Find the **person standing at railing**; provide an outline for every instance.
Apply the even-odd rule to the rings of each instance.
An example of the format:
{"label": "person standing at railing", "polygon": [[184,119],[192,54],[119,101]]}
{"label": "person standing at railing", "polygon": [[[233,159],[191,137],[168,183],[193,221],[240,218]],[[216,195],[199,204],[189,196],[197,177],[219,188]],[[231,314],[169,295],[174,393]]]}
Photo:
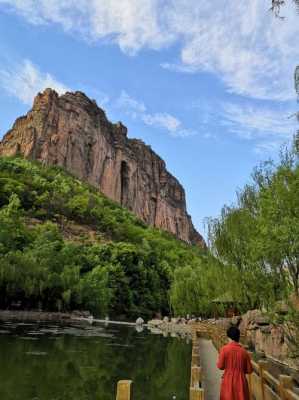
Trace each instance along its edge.
{"label": "person standing at railing", "polygon": [[252,373],[253,370],[249,354],[247,352],[239,343],[240,337],[240,330],[236,327],[232,326],[227,331],[227,335],[229,339],[229,343],[222,347],[220,351],[217,366],[219,369],[224,370],[221,386],[220,400],[250,400],[249,395],[249,390],[246,375]]}

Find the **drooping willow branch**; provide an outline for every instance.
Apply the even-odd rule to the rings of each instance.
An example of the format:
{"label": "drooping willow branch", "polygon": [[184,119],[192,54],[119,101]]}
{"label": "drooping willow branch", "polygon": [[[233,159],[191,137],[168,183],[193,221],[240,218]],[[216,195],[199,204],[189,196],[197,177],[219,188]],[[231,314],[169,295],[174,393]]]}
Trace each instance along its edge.
{"label": "drooping willow branch", "polygon": [[280,17],[281,19],[280,10],[281,12],[281,8],[284,4],[285,6],[285,0],[272,0],[272,4],[271,9],[272,10],[276,17]]}
{"label": "drooping willow branch", "polygon": [[[294,79],[295,84],[295,88],[298,98],[298,103],[299,101],[299,65],[298,65],[295,70]],[[296,150],[298,153],[299,156],[299,130],[298,128],[295,140],[295,144]],[[299,110],[296,115],[297,117],[298,123],[299,121]]]}
{"label": "drooping willow branch", "polygon": [[271,0],[271,2],[272,4],[270,9],[272,10],[276,17],[283,18],[281,15],[281,9],[287,2],[288,1],[293,1],[296,5],[298,8],[298,14],[299,12],[299,0]]}

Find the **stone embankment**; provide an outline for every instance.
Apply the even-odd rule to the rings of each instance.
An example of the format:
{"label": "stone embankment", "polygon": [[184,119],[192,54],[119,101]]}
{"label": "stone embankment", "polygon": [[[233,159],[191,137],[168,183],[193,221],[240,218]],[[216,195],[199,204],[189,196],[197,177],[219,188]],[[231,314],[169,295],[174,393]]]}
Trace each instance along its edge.
{"label": "stone embankment", "polygon": [[240,329],[245,341],[249,348],[259,355],[264,356],[277,362],[284,364],[293,368],[298,368],[299,362],[298,358],[295,358],[290,345],[288,338],[287,330],[285,326],[281,324],[273,323],[268,316],[264,314],[259,310],[252,310],[241,316],[231,318],[219,319],[215,323],[219,326],[226,328],[232,324],[237,325]]}
{"label": "stone embankment", "polygon": [[287,361],[290,365],[289,355],[290,357],[288,341],[284,327],[278,324],[273,324],[268,317],[263,315],[259,310],[253,310],[255,311],[250,311],[245,314],[240,322],[240,328],[246,335],[247,342],[250,347],[254,347],[255,351],[265,353],[266,357],[271,357],[280,361]]}
{"label": "stone embankment", "polygon": [[[292,352],[288,339],[288,335],[284,326],[280,324],[274,324],[269,317],[265,315],[259,310],[251,310],[242,316],[238,316],[231,318],[224,318],[216,320],[209,320],[209,322],[226,330],[231,324],[236,325],[240,328],[242,337],[245,344],[259,357],[264,357],[275,362],[278,368],[280,364],[283,370],[287,367],[294,369],[298,369],[299,361]],[[163,319],[155,319],[148,322],[149,329],[153,332],[169,334],[186,335],[190,335],[192,323],[197,321],[192,319],[188,321],[183,318],[170,318],[166,317]]]}
{"label": "stone embankment", "polygon": [[149,330],[153,333],[159,333],[182,336],[191,335],[191,324],[192,320],[187,321],[183,318],[173,318],[169,319],[167,316],[162,319],[155,319],[148,321],[147,325]]}

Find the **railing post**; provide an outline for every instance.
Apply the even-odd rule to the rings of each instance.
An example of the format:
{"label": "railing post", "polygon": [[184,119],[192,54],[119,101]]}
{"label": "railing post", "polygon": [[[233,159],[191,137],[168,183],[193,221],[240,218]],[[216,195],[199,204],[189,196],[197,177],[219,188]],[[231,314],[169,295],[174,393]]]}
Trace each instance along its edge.
{"label": "railing post", "polygon": [[194,387],[192,388],[191,386],[190,391],[190,400],[204,400],[204,393],[203,389],[199,388],[194,388]]}
{"label": "railing post", "polygon": [[200,366],[200,342],[199,337],[202,331],[198,332],[198,328],[202,329],[201,325],[198,325],[195,335],[194,334],[193,338],[192,357],[191,366],[190,391],[190,400],[204,400],[204,389],[201,388],[202,378],[202,369]]}
{"label": "railing post", "polygon": [[249,395],[249,399],[252,400],[253,398],[252,385],[252,381],[251,374],[249,374],[248,377],[248,381]]}
{"label": "railing post", "polygon": [[261,360],[258,362],[259,368],[260,382],[261,386],[262,400],[264,400],[266,399],[265,390],[265,386],[264,371],[267,370],[268,366],[268,362],[264,360]]}
{"label": "railing post", "polygon": [[282,400],[288,400],[289,397],[288,396],[285,390],[292,389],[294,385],[293,381],[291,377],[286,375],[279,375],[279,390],[280,396]]}
{"label": "railing post", "polygon": [[[252,382],[252,378],[251,374],[248,374],[247,377],[248,381],[249,395],[250,400],[254,399],[253,393]],[[252,358],[252,352],[248,352],[248,353],[250,357],[251,360]]]}
{"label": "railing post", "polygon": [[131,395],[132,381],[128,380],[122,380],[118,382],[117,387],[117,391],[116,400],[132,400],[131,397]]}
{"label": "railing post", "polygon": [[200,357],[199,352],[195,351],[194,353],[192,350],[192,364],[190,365],[195,366],[199,366],[200,364]]}
{"label": "railing post", "polygon": [[202,371],[201,367],[197,366],[192,366],[191,369],[191,379],[190,386],[192,387],[196,387],[196,388],[200,387],[200,385],[202,378]]}

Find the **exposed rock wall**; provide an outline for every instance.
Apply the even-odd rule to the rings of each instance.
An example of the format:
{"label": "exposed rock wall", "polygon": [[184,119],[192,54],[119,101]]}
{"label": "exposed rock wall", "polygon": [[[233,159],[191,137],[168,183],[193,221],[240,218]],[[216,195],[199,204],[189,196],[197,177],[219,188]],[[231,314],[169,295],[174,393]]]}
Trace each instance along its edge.
{"label": "exposed rock wall", "polygon": [[270,319],[259,310],[252,310],[241,316],[218,320],[217,324],[226,330],[231,324],[238,325],[247,345],[252,349],[259,353],[263,353],[265,356],[286,364],[297,369],[299,360],[292,357],[287,337],[286,338],[285,330],[283,325],[271,323]]}
{"label": "exposed rock wall", "polygon": [[243,331],[247,339],[248,345],[254,347],[256,351],[266,353],[264,354],[280,361],[284,361],[288,358],[289,352],[287,341],[284,332],[283,326],[279,325],[273,325],[270,321],[268,317],[262,315],[262,313],[258,310],[248,311],[242,318],[240,326],[241,331]]}
{"label": "exposed rock wall", "polygon": [[108,121],[103,110],[81,92],[70,93],[60,96],[54,91],[49,88],[35,98],[32,110],[25,116],[17,119],[12,128],[4,137],[0,145],[0,155],[15,155],[19,154],[30,159],[40,160],[46,164],[62,166],[80,179],[87,181],[107,196],[132,211],[146,223],[170,232],[186,242],[204,246],[204,242],[201,236],[194,228],[190,217],[187,213],[184,189],[177,180],[166,169],[165,162],[146,145],[140,140],[127,138],[127,128],[120,123],[114,125]]}

